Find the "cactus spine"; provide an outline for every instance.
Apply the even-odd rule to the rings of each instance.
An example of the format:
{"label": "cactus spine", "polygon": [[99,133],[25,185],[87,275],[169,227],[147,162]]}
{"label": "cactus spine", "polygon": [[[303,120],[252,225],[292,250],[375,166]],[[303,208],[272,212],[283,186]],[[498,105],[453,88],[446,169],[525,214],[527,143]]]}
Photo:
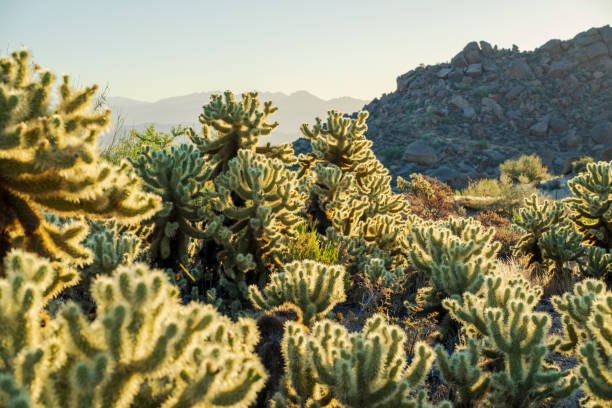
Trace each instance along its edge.
{"label": "cactus spine", "polygon": [[336,304],[345,300],[344,281],[345,269],[341,266],[331,266],[312,261],[306,260],[292,262],[283,266],[283,271],[270,275],[270,282],[263,290],[263,294],[255,285],[249,286],[249,297],[254,306],[260,309],[269,310],[282,305],[287,302],[297,306],[301,309],[304,325],[311,326],[327,314]]}
{"label": "cactus spine", "polygon": [[[141,264],[122,266],[111,276],[97,277],[92,286],[92,294],[98,306],[98,317],[90,323],[76,304],[68,303],[60,310],[58,318],[41,327],[36,316],[45,301],[61,287],[58,282],[72,283],[72,278],[57,273],[52,264],[33,255],[14,251],[6,260],[7,278],[0,281],[0,304],[5,305],[0,312],[0,321],[4,329],[0,335],[3,365],[0,370],[0,402],[9,406],[50,408],[54,407],[129,407],[135,400],[145,406],[174,407],[202,407],[209,406],[246,407],[255,400],[256,394],[263,386],[267,376],[253,349],[259,337],[254,320],[242,318],[235,323],[217,313],[214,307],[193,302],[186,306],[179,305],[176,288],[169,283],[161,271],[151,270]],[[16,304],[13,299],[22,299],[21,304]]]}
{"label": "cactus spine", "polygon": [[87,235],[87,226],[80,222],[73,222],[61,228],[46,221],[40,210],[46,210],[68,216],[114,217],[127,222],[137,222],[151,215],[159,203],[153,196],[144,195],[137,186],[138,182],[125,162],[119,167],[102,162],[95,149],[98,136],[109,122],[110,111],[94,112],[90,111],[90,101],[98,86],[73,91],[69,83],[69,77],[65,75],[60,90],[60,103],[52,110],[48,101],[54,77],[50,71],[40,71],[36,77],[32,77],[28,65],[29,52],[22,50],[0,60],[0,206],[3,210],[0,219],[0,257],[4,256],[17,236],[24,241],[17,244],[51,258],[61,257],[82,264],[90,260],[91,252],[79,242]]}

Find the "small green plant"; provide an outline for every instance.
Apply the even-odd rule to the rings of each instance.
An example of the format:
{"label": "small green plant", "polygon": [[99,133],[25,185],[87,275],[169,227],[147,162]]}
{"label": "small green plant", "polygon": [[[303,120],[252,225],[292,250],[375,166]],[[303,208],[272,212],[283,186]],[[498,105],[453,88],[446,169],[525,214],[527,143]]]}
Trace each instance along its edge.
{"label": "small green plant", "polygon": [[576,174],[587,171],[587,165],[590,163],[594,163],[595,161],[592,157],[588,156],[586,156],[579,159],[572,161],[571,166],[571,173]]}
{"label": "small green plant", "polygon": [[477,149],[484,150],[488,148],[488,143],[486,140],[482,139],[480,140],[478,140],[475,145]]}
{"label": "small green plant", "polygon": [[524,155],[516,160],[507,160],[499,166],[502,175],[508,176],[512,181],[512,182],[525,184],[528,183],[536,183],[544,180],[550,177],[548,170],[542,163],[540,158],[536,155]]}
{"label": "small green plant", "polygon": [[379,153],[385,162],[397,161],[402,159],[403,153],[403,149],[399,146],[388,146],[381,150]]}
{"label": "small green plant", "polygon": [[142,133],[134,129],[130,130],[129,134],[120,136],[117,140],[114,140],[102,150],[101,156],[112,163],[118,164],[122,159],[130,159],[135,160],[143,153],[146,146],[153,150],[162,150],[168,148],[177,136],[185,134],[185,129],[180,126],[171,128],[170,134],[156,130],[154,124],[150,124]]}
{"label": "small green plant", "polygon": [[288,302],[298,307],[301,311],[303,323],[309,327],[322,318],[337,304],[345,300],[344,282],[345,268],[338,265],[327,265],[309,260],[297,261],[284,265],[281,271],[270,276],[270,281],[261,292],[254,284],[249,287],[249,298],[254,306],[259,309],[268,310],[281,306]]}

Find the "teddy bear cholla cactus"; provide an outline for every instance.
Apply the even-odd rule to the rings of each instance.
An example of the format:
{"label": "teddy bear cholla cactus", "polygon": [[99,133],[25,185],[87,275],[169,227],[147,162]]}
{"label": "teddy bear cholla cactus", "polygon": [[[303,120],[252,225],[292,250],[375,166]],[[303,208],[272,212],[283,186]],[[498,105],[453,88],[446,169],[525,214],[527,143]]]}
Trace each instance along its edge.
{"label": "teddy bear cholla cactus", "polygon": [[299,307],[302,313],[303,323],[308,326],[312,326],[316,321],[320,319],[337,304],[345,300],[344,283],[345,270],[343,266],[327,265],[308,260],[296,261],[284,265],[282,271],[271,275],[270,281],[263,290],[263,294],[254,284],[249,287],[249,297],[254,306],[260,309],[269,310],[288,302]]}
{"label": "teddy bear cholla cactus", "polygon": [[180,263],[186,264],[190,245],[194,239],[202,239],[207,238],[202,224],[206,219],[206,213],[200,209],[205,205],[207,190],[206,183],[209,179],[212,171],[206,162],[202,158],[199,151],[192,145],[183,144],[179,146],[173,146],[169,149],[153,150],[148,146],[137,158],[131,161],[139,175],[145,182],[144,189],[160,197],[162,201],[162,208],[147,223],[153,224],[153,230],[149,238],[150,242],[149,254],[153,262],[161,266],[177,269]]}
{"label": "teddy bear cholla cactus", "polygon": [[56,319],[50,319],[43,328],[38,317],[45,301],[62,286],[57,283],[70,284],[74,280],[69,274],[59,273],[53,264],[32,254],[14,251],[4,260],[8,278],[0,280],[0,309],[2,364],[0,368],[0,405],[12,407],[129,407],[136,400],[147,406],[172,407],[207,407],[211,406],[246,407],[255,400],[256,394],[263,387],[267,374],[253,350],[259,335],[253,320],[243,318],[234,323],[220,314],[211,306],[193,302],[186,306],[179,305],[178,289],[170,284],[163,273],[140,264],[119,267],[112,276],[97,277],[92,286],[92,294],[98,306],[97,318],[90,323],[76,304],[69,303],[61,308]]}
{"label": "teddy bear cholla cactus", "polygon": [[578,370],[580,377],[584,380],[583,389],[586,395],[582,403],[584,407],[601,408],[609,406],[612,399],[612,292],[606,289],[603,282],[592,279],[587,279],[574,286],[573,292],[550,298],[556,309],[562,316],[565,335],[559,347],[560,351],[573,354],[578,351],[578,357],[581,363]]}
{"label": "teddy bear cholla cactus", "polygon": [[[520,276],[495,274],[487,277],[480,290],[474,293],[465,292],[461,297],[445,299],[443,305],[454,319],[460,322],[466,335],[473,339],[480,339],[478,345],[468,344],[468,348],[458,352],[465,356],[461,359],[450,357],[440,346],[436,349],[441,365],[443,377],[449,384],[459,390],[461,406],[477,406],[477,402],[483,399],[491,406],[512,408],[527,407],[538,407],[543,403],[563,400],[571,396],[579,386],[578,380],[567,372],[545,363],[545,357],[559,345],[558,339],[548,335],[551,324],[548,314],[532,311],[542,295],[542,289],[534,286]],[[459,370],[467,370],[471,375],[471,385],[478,388],[478,392],[465,392],[466,378]],[[481,381],[487,381],[486,387]]]}
{"label": "teddy bear cholla cactus", "polygon": [[237,298],[248,298],[247,284],[255,283],[260,287],[264,287],[268,274],[269,268],[282,265],[281,254],[286,248],[286,238],[295,237],[297,232],[296,227],[302,221],[298,214],[304,200],[302,196],[297,190],[297,182],[295,173],[285,168],[284,163],[276,159],[268,159],[263,155],[244,149],[239,151],[237,156],[229,162],[229,170],[215,179],[215,192],[211,194],[210,202],[213,209],[218,215],[212,214],[204,232],[222,247],[216,257],[223,263],[224,273],[222,284],[226,289],[238,289],[233,295]]}
{"label": "teddy bear cholla cactus", "polygon": [[269,158],[277,158],[287,165],[296,163],[291,143],[278,146],[271,146],[270,143],[262,146],[258,144],[260,137],[269,135],[278,126],[277,122],[271,123],[267,122],[268,118],[278,110],[270,101],[264,103],[263,110],[259,111],[260,105],[257,92],[243,93],[240,101],[236,101],[234,94],[230,91],[226,91],[223,95],[212,95],[209,103],[203,107],[203,112],[199,117],[203,134],[199,135],[191,128],[187,128],[187,134],[206,160],[211,163],[212,172],[210,176],[213,178],[229,170],[229,162],[237,156],[239,150],[243,149],[262,154]]}
{"label": "teddy bear cholla cactus", "polygon": [[136,222],[151,215],[158,205],[158,200],[141,192],[136,177],[132,175],[126,162],[117,167],[101,161],[96,151],[97,137],[110,121],[110,111],[92,112],[89,104],[98,86],[73,91],[69,83],[69,76],[64,76],[58,105],[52,108],[48,100],[54,77],[50,71],[41,71],[33,78],[28,67],[29,52],[22,50],[0,60],[0,174],[0,257],[4,256],[12,245],[19,245],[45,256],[53,258],[65,257],[75,262],[84,263],[90,259],[92,253],[79,242],[87,235],[87,226],[80,222],[72,222],[61,228],[46,221],[40,210],[45,210],[68,216],[112,217],[128,222]]}
{"label": "teddy bear cholla cactus", "polygon": [[[405,351],[405,334],[401,328],[388,324],[383,315],[376,315],[367,320],[361,332],[349,333],[347,329],[336,322],[325,320],[315,323],[310,334],[302,325],[292,322],[286,323],[282,347],[283,356],[286,362],[286,369],[281,391],[275,395],[271,403],[271,407],[327,407],[331,403],[347,408],[368,407],[375,408],[392,407],[421,408],[430,407],[426,400],[426,393],[422,390],[413,398],[410,394],[422,384],[434,360],[433,352],[425,343],[417,343],[415,355],[411,364],[407,365]],[[438,406],[448,408],[449,404],[445,402]]]}
{"label": "teddy bear cholla cactus", "polygon": [[568,205],[571,212],[570,218],[584,236],[587,243],[609,250],[612,249],[612,163],[608,162],[588,163],[586,171],[570,180],[567,184],[574,196],[566,199]]}

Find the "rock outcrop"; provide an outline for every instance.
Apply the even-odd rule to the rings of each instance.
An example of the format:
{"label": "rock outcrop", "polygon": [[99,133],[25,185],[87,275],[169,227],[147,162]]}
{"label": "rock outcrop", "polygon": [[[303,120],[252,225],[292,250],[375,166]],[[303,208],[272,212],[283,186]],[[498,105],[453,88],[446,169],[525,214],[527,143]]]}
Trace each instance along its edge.
{"label": "rock outcrop", "polygon": [[612,28],[608,25],[580,33],[570,40],[553,39],[533,51],[520,52],[516,46],[511,49],[500,49],[484,41],[470,43],[447,63],[418,67],[398,77],[396,91],[375,99],[363,108],[370,112],[368,137],[374,141],[374,149],[377,153],[394,146],[404,150],[403,160],[387,161],[381,157],[393,174],[405,176],[413,172],[432,174],[456,172],[453,179],[465,182],[469,177],[496,176],[499,162],[525,154],[537,153],[552,172],[561,172],[566,161],[573,157],[588,156],[603,160],[612,154]]}

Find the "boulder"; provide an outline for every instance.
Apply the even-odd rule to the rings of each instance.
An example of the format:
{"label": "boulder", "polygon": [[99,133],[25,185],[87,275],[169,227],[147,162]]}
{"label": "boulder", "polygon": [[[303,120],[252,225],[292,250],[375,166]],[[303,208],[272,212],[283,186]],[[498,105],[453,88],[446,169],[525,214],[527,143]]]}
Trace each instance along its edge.
{"label": "boulder", "polygon": [[568,126],[568,122],[565,119],[557,117],[553,117],[550,121],[549,125],[551,130],[558,133],[562,132],[566,130]]}
{"label": "boulder", "polygon": [[463,69],[461,68],[456,68],[448,74],[448,79],[456,81],[461,79],[463,76]]}
{"label": "boulder", "polygon": [[601,39],[598,28],[592,28],[575,36],[573,40],[576,45],[582,47],[587,46]]}
{"label": "boulder", "polygon": [[470,106],[468,106],[463,109],[463,115],[465,118],[472,119],[476,116],[476,112],[474,108]]}
{"label": "boulder", "polygon": [[436,153],[434,149],[431,144],[426,141],[422,140],[418,140],[409,144],[406,148],[403,159],[406,162],[411,162],[420,164],[424,165],[428,165],[436,162],[437,158]]}
{"label": "boulder", "polygon": [[396,81],[397,83],[397,90],[399,91],[403,91],[407,89],[414,78],[414,74],[415,72],[416,71],[412,70],[410,71],[397,77]]}
{"label": "boulder", "polygon": [[497,65],[493,62],[491,62],[483,64],[483,71],[488,72],[497,72],[498,70],[498,69]]}
{"label": "boulder", "polygon": [[511,101],[513,100],[521,94],[524,89],[524,87],[520,85],[515,85],[509,90],[503,98],[507,101]]}
{"label": "boulder", "polygon": [[486,56],[490,56],[495,53],[492,47],[491,44],[485,41],[481,41],[479,42],[482,54]]}
{"label": "boulder", "polygon": [[538,121],[533,125],[529,128],[529,134],[535,136],[546,136],[548,129],[549,121],[548,117]]}
{"label": "boulder", "polygon": [[467,66],[468,65],[463,52],[459,52],[451,61],[451,66],[454,67],[458,67],[462,68]]}
{"label": "boulder", "polygon": [[517,78],[533,78],[533,72],[528,64],[524,58],[520,58],[513,61],[510,65],[507,72],[510,77]]}
{"label": "boulder", "polygon": [[560,140],[561,145],[570,148],[572,148],[580,146],[583,142],[583,138],[577,135],[575,129],[570,129],[565,137]]}
{"label": "boulder", "polygon": [[473,51],[478,52],[480,51],[480,49],[477,42],[475,41],[471,41],[464,47],[463,52],[465,53]]}
{"label": "boulder", "polygon": [[594,59],[601,56],[608,55],[609,53],[608,47],[601,41],[599,41],[591,44],[583,49],[583,52],[589,60]]}
{"label": "boulder", "polygon": [[445,79],[448,78],[449,73],[453,70],[449,68],[441,68],[436,75],[437,77],[441,79]]}
{"label": "boulder", "polygon": [[595,144],[612,144],[612,123],[605,121],[606,122],[601,122],[592,127],[591,132],[591,138]]}
{"label": "boulder", "polygon": [[460,109],[465,109],[465,108],[470,106],[469,102],[464,98],[460,95],[456,94],[451,97],[450,102],[451,104]]}
{"label": "boulder", "polygon": [[562,52],[561,45],[561,41],[558,39],[551,39],[543,45],[536,50],[546,52],[552,54],[557,54]]}
{"label": "boulder", "polygon": [[468,66],[465,72],[467,76],[474,78],[481,76],[482,72],[483,72],[482,68],[482,64],[477,63],[473,63]]}
{"label": "boulder", "polygon": [[493,112],[500,120],[504,118],[503,108],[497,103],[494,99],[486,97],[481,98],[481,103],[483,107],[483,110]]}
{"label": "boulder", "polygon": [[469,50],[471,51],[464,52],[465,56],[465,58],[468,64],[475,64],[480,63],[481,60],[479,51],[474,50]]}
{"label": "boulder", "polygon": [[610,145],[606,145],[599,151],[598,158],[599,160],[606,161],[612,161],[612,144],[608,144]]}

